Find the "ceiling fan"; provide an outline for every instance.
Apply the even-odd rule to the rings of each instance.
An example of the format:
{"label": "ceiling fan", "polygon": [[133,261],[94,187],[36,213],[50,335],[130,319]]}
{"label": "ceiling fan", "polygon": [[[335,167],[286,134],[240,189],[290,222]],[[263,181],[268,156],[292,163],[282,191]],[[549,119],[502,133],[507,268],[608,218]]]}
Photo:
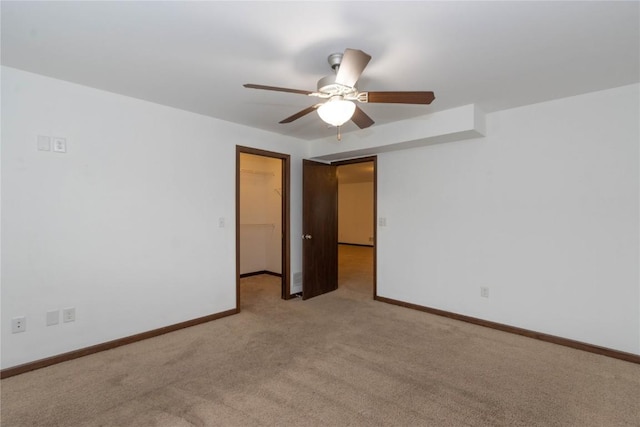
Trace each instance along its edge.
{"label": "ceiling fan", "polygon": [[316,110],[323,121],[338,128],[338,138],[340,141],[340,127],[350,119],[362,130],[374,124],[373,120],[353,102],[367,103],[430,104],[435,98],[434,93],[430,91],[405,91],[379,92],[365,91],[361,92],[356,88],[356,84],[363,71],[371,59],[371,56],[360,50],[347,48],[343,53],[336,53],[329,55],[328,61],[335,74],[324,77],[318,81],[316,92],[311,91],[253,84],[243,84],[247,88],[286,92],[316,97],[327,101],[312,105],[281,121],[278,123],[290,123]]}

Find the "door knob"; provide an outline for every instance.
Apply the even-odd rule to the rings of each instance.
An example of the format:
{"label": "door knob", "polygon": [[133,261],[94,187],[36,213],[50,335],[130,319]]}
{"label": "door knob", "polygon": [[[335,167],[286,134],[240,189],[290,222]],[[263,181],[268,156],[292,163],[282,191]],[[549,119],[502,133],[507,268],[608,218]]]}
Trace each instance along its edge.
{"label": "door knob", "polygon": [[303,239],[309,240],[313,238],[312,237],[310,234],[306,234],[302,236],[302,240]]}

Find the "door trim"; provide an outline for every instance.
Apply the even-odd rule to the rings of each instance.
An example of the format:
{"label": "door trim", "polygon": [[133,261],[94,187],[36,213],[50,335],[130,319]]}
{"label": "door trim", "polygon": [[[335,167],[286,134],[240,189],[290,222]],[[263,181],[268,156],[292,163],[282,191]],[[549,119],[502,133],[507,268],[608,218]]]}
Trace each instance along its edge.
{"label": "door trim", "polygon": [[282,266],[281,299],[291,299],[290,290],[290,155],[259,149],[236,145],[236,205],[235,209],[236,237],[236,311],[240,312],[241,308],[240,299],[240,155],[241,153],[273,158],[282,160],[282,201],[281,210],[282,232],[282,251],[281,258]]}
{"label": "door trim", "polygon": [[369,156],[367,157],[357,158],[353,159],[336,161],[330,164],[337,166],[359,163],[373,162],[373,237],[374,241],[373,250],[373,299],[377,299],[377,186],[377,156]]}

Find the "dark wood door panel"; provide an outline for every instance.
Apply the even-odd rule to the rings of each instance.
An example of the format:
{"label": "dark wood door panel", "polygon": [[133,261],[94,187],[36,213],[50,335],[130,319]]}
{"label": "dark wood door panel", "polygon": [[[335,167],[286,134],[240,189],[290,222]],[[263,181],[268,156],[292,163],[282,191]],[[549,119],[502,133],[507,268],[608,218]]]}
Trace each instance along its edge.
{"label": "dark wood door panel", "polygon": [[303,160],[303,237],[303,290],[303,300],[335,290],[338,284],[337,233],[338,220],[337,209],[337,170],[335,166],[307,160]]}

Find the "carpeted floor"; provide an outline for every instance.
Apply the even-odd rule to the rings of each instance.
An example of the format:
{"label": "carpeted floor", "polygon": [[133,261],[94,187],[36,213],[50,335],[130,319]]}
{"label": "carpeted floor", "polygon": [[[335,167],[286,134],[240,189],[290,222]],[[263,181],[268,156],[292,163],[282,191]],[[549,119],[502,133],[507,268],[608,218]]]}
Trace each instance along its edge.
{"label": "carpeted floor", "polygon": [[370,248],[341,246],[340,287],[335,292],[305,301],[280,299],[279,279],[271,276],[255,276],[242,280],[242,310],[240,314],[65,363],[2,380],[2,426],[289,426],[640,426],[640,366],[625,362],[386,304],[372,300],[371,273]]}

